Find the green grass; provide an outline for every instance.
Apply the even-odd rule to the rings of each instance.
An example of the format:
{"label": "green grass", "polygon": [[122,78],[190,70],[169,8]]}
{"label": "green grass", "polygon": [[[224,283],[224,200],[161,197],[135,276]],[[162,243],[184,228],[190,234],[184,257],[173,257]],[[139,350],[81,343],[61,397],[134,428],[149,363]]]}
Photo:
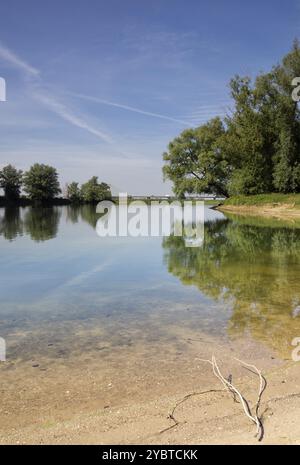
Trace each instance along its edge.
{"label": "green grass", "polygon": [[210,205],[216,205],[220,204],[220,201],[216,200],[205,200],[205,202],[204,200],[205,204]]}
{"label": "green grass", "polygon": [[289,219],[283,218],[278,218],[258,216],[246,215],[242,216],[234,213],[225,212],[225,216],[230,219],[234,222],[240,225],[260,227],[275,228],[283,228],[296,229],[300,229],[300,219],[296,218]]}
{"label": "green grass", "polygon": [[225,200],[223,205],[232,205],[237,206],[241,205],[250,206],[258,205],[258,206],[266,204],[289,204],[294,205],[300,207],[300,194],[281,194],[276,193],[272,194],[266,194],[247,196],[235,196]]}

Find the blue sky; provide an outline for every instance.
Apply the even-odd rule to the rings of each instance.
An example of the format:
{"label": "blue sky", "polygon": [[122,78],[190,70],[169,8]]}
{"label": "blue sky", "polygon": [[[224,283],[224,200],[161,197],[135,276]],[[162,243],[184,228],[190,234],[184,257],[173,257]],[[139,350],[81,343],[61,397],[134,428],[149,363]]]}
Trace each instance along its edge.
{"label": "blue sky", "polygon": [[187,127],[200,125],[215,115],[224,115],[230,106],[228,82],[235,73],[253,76],[260,71],[267,70],[288,51],[295,37],[300,37],[300,0],[265,0],[246,2],[234,0],[150,0],[64,0],[47,2],[38,0],[2,0],[0,22],[0,74],[7,82],[7,102],[0,102],[0,166],[11,162],[21,169],[26,169],[34,162],[48,163],[58,168],[62,185],[73,180],[81,182],[94,175],[123,191],[138,194],[170,192],[170,184],[162,182],[162,155],[169,141]]}

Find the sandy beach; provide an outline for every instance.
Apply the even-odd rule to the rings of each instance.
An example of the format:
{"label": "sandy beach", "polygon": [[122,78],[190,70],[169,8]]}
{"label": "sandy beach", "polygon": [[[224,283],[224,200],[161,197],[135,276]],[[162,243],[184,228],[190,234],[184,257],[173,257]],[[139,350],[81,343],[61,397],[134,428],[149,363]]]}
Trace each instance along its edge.
{"label": "sandy beach", "polygon": [[295,220],[300,219],[300,209],[290,204],[265,204],[263,205],[222,205],[217,208],[219,211],[238,214],[238,215],[253,216],[262,216],[268,218],[276,218],[286,220]]}
{"label": "sandy beach", "polygon": [[[265,376],[268,384],[261,403],[260,414],[264,426],[265,434],[261,444],[300,444],[300,365],[290,360],[279,359],[275,352],[248,340],[220,343],[200,336],[198,340],[187,338],[188,349],[185,353],[167,352],[153,359],[143,354],[142,347],[120,354],[118,366],[111,367],[92,351],[84,357],[53,364],[41,359],[37,368],[32,362],[1,365],[1,379],[5,374],[6,383],[2,383],[1,396],[1,417],[0,444],[259,444],[255,435],[256,428],[245,415],[240,404],[234,402],[231,394],[223,390],[223,386],[213,374],[210,365],[199,360],[210,356],[213,349],[224,375],[231,375],[234,383],[253,407],[257,399],[259,380],[255,374],[243,369],[233,357],[238,357],[257,366]],[[175,423],[169,416],[177,404],[173,415],[179,425],[172,427]]]}

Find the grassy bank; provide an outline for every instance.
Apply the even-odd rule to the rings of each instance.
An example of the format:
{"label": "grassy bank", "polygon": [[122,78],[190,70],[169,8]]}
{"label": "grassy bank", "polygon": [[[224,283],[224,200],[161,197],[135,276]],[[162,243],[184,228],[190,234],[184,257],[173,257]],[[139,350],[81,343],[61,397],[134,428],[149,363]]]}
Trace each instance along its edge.
{"label": "grassy bank", "polygon": [[249,196],[239,196],[231,197],[227,199],[223,202],[223,205],[227,206],[252,206],[275,205],[291,205],[291,207],[300,207],[300,194],[282,194],[275,193],[271,194],[265,194]]}
{"label": "grassy bank", "polygon": [[252,196],[237,196],[226,199],[217,209],[226,213],[232,213],[247,216],[253,216],[289,220],[293,220],[300,219],[300,194],[278,194],[264,194]]}

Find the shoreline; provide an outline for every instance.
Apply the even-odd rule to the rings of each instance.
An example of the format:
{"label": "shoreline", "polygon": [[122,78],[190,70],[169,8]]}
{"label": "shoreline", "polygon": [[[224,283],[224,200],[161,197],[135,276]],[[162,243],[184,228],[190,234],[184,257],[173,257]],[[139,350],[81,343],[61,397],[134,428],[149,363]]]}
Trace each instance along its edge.
{"label": "shoreline", "polygon": [[[299,368],[296,363],[290,363],[265,373],[268,383],[268,387],[263,397],[260,412],[262,416],[265,433],[263,440],[259,443],[255,435],[255,427],[245,415],[240,404],[234,402],[231,395],[223,390],[217,379],[210,388],[217,392],[201,392],[201,376],[198,384],[200,388],[198,394],[192,396],[181,404],[182,400],[191,393],[179,390],[177,395],[164,394],[148,399],[133,399],[126,404],[104,409],[95,408],[87,412],[80,411],[68,417],[61,416],[58,420],[46,422],[42,425],[31,424],[21,429],[12,430],[0,439],[0,444],[94,444],[103,445],[107,444],[118,445],[142,444],[151,445],[178,444],[190,444],[207,445],[211,444],[238,445],[300,445],[300,425],[298,420],[300,413],[300,377]],[[257,382],[254,378],[250,382],[243,377],[234,381],[253,407],[257,394]],[[168,412],[171,412],[175,405],[178,405],[175,415],[178,426],[170,420]]]}
{"label": "shoreline", "polygon": [[232,213],[244,216],[257,216],[269,218],[275,218],[287,220],[291,220],[300,219],[300,208],[296,208],[294,205],[288,204],[264,204],[260,205],[223,205],[216,207],[216,210],[220,211],[223,213]]}
{"label": "shoreline", "polygon": [[[199,334],[196,341],[191,333],[187,349],[179,358],[163,350],[165,357],[145,359],[141,350],[129,349],[126,353],[120,352],[122,358],[112,371],[110,362],[101,360],[101,353],[94,351],[71,360],[56,360],[47,365],[47,360],[39,359],[40,367],[33,369],[31,361],[8,364],[1,374],[7,376],[1,408],[3,413],[0,431],[0,444],[147,444],[151,445],[176,444],[260,444],[255,436],[256,427],[246,417],[240,404],[234,402],[231,394],[224,391],[221,383],[214,375],[209,364],[201,360],[210,358],[213,352],[225,377],[232,373],[233,382],[253,407],[257,399],[259,380],[255,374],[244,369],[233,357],[237,356],[245,361],[256,365],[266,378],[268,385],[263,395],[260,410],[265,430],[265,436],[261,444],[300,444],[300,375],[299,364],[283,357],[277,357],[275,352],[251,340],[242,339],[223,344],[214,339],[206,340]],[[179,423],[175,426],[169,415],[177,405],[174,416]],[[12,395],[16,390],[23,395]],[[128,365],[123,369],[125,357]],[[15,384],[12,390],[12,378]]]}

